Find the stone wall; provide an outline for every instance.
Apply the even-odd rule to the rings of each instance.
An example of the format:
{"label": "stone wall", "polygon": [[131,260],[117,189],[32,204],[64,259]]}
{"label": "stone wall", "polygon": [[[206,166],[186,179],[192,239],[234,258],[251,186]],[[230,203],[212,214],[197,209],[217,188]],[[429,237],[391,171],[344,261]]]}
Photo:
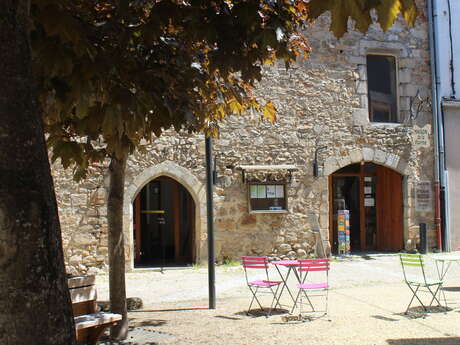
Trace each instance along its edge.
{"label": "stone wall", "polygon": [[[417,227],[420,222],[428,223],[431,245],[435,245],[433,219],[433,212],[416,212],[414,206],[414,183],[424,180],[433,181],[433,158],[431,133],[428,138],[429,146],[414,145],[414,129],[431,124],[431,110],[425,107],[414,120],[409,111],[410,99],[418,93],[423,96],[430,96],[430,70],[426,19],[422,13],[415,27],[411,29],[399,22],[385,34],[374,24],[366,35],[351,31],[338,41],[327,30],[330,20],[327,15],[320,17],[315,25],[305,33],[312,47],[311,57],[305,60],[301,59],[287,71],[282,64],[265,69],[263,81],[258,85],[257,93],[261,100],[272,100],[278,111],[278,120],[274,125],[261,121],[258,114],[228,117],[221,125],[221,136],[213,142],[218,160],[219,182],[215,190],[215,207],[216,251],[218,260],[237,257],[244,254],[269,255],[277,257],[298,257],[313,253],[315,241],[311,232],[312,224],[318,222],[323,239],[327,239],[329,230],[329,202],[328,175],[349,164],[365,161],[386,166],[404,175],[404,237],[406,248],[411,248],[417,240]],[[157,176],[164,175],[174,178],[188,189],[196,202],[197,261],[206,260],[205,156],[203,135],[167,132],[163,136],[130,157],[127,168],[125,208],[124,212],[127,259],[129,268],[133,265],[132,221],[131,203],[142,187]],[[107,267],[107,228],[105,202],[107,184],[104,177],[104,167],[97,167],[86,181],[76,184],[71,181],[71,174],[55,165],[53,169],[58,197],[67,264],[71,272],[96,272]],[[247,189],[237,165],[257,165],[293,164],[298,168],[287,188],[289,212],[285,214],[248,214]],[[366,57],[367,53],[386,53],[396,56],[398,63],[398,96],[401,124],[370,123],[368,119]],[[315,148],[320,146],[328,147],[319,153],[320,175],[313,178],[312,167]]]}

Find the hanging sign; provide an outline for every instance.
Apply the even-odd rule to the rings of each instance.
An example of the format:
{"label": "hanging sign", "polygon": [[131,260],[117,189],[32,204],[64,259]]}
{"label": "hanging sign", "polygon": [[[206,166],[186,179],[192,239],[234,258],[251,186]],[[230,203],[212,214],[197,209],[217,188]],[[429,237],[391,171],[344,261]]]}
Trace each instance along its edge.
{"label": "hanging sign", "polygon": [[432,185],[431,181],[422,181],[415,183],[415,207],[416,211],[424,212],[432,210]]}

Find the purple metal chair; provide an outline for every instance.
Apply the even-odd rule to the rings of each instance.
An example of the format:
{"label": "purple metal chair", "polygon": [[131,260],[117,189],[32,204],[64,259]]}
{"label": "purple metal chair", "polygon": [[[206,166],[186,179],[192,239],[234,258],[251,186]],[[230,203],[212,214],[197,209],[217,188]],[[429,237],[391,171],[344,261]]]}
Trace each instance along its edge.
{"label": "purple metal chair", "polygon": [[[302,316],[302,304],[307,304],[302,302],[302,297],[305,297],[311,308],[311,312],[318,312],[323,311],[325,316],[327,314],[328,302],[328,290],[329,288],[328,275],[330,267],[330,260],[326,258],[319,259],[300,259],[298,268],[299,275],[298,275],[300,283],[296,285],[299,290],[293,307],[291,313],[292,313],[299,302],[299,315]],[[316,310],[312,302],[311,297],[324,297],[325,301],[325,310]]]}
{"label": "purple metal chair", "polygon": [[[243,267],[245,272],[245,276],[248,287],[252,294],[252,298],[247,313],[249,315],[254,299],[257,303],[263,312],[265,310],[256,295],[260,292],[270,293],[273,297],[270,307],[266,314],[267,318],[271,313],[274,306],[280,306],[279,299],[277,295],[279,288],[283,281],[273,281],[269,279],[268,261],[267,257],[242,256],[241,258]],[[254,270],[263,270],[266,272],[262,278],[267,278],[265,279],[259,279],[262,277],[257,277],[254,281],[253,279],[255,274]],[[273,290],[275,286],[277,290]]]}

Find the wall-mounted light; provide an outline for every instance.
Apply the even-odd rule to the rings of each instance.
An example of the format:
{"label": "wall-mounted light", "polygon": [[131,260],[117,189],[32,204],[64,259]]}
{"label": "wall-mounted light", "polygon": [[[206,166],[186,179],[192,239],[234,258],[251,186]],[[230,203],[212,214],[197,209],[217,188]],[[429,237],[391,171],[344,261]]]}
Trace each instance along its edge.
{"label": "wall-mounted light", "polygon": [[313,175],[314,177],[318,177],[319,173],[318,160],[318,153],[319,151],[327,148],[327,146],[320,146],[315,149],[313,165]]}

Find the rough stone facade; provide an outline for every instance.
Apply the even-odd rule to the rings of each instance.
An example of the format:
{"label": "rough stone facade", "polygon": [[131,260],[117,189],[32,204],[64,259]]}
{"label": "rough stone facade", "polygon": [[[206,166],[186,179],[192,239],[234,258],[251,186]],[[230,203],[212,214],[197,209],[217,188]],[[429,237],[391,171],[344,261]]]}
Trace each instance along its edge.
{"label": "rough stone facade", "polygon": [[[404,211],[404,240],[406,248],[412,248],[417,240],[419,222],[428,223],[430,242],[435,247],[434,211],[416,212],[414,205],[414,184],[419,181],[433,181],[433,159],[431,130],[429,136],[429,145],[424,147],[414,144],[414,128],[431,125],[431,109],[423,109],[414,120],[410,113],[410,99],[417,95],[430,96],[430,75],[427,22],[424,13],[425,1],[419,1],[420,15],[413,29],[399,22],[385,34],[374,24],[366,35],[352,31],[339,40],[328,32],[329,16],[324,15],[306,33],[312,47],[311,57],[296,64],[286,71],[283,64],[267,68],[257,92],[261,99],[271,99],[279,112],[276,124],[261,122],[257,114],[229,117],[221,124],[221,136],[213,142],[218,164],[219,182],[215,189],[215,238],[217,259],[234,258],[244,254],[269,255],[277,257],[300,257],[313,253],[315,241],[311,232],[311,218],[317,218],[323,239],[329,238],[329,174],[352,163],[371,162],[391,168],[403,175]],[[167,132],[152,145],[130,157],[127,169],[124,216],[126,241],[127,265],[133,268],[132,202],[143,186],[158,176],[164,175],[174,178],[190,192],[196,204],[196,241],[195,256],[198,261],[204,261],[207,255],[206,234],[205,157],[203,136]],[[85,181],[76,185],[71,178],[71,173],[55,165],[53,169],[59,205],[67,265],[70,272],[94,273],[107,267],[107,227],[105,203],[107,183],[103,167],[94,167],[94,173]],[[287,186],[288,214],[252,214],[248,213],[247,188],[238,165],[262,165],[291,164],[298,167]],[[366,55],[370,53],[384,53],[396,56],[398,81],[398,106],[401,124],[369,123],[366,68]],[[319,177],[313,177],[312,166],[315,148],[326,146],[319,154]]]}

